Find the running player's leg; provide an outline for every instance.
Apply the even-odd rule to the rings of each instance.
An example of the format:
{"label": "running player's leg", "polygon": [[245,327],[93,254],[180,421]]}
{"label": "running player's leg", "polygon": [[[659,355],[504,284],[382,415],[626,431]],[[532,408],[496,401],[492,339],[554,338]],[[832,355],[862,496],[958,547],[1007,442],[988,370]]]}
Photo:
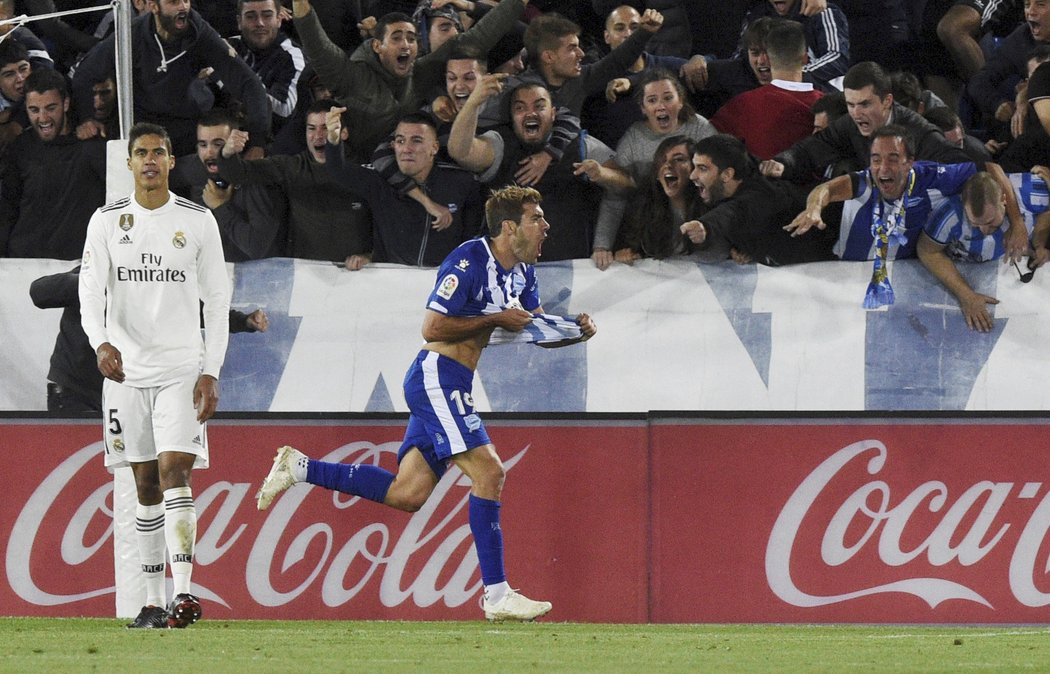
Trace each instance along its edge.
{"label": "running player's leg", "polygon": [[[450,460],[471,479],[472,487],[468,502],[469,523],[474,539],[485,591],[482,605],[487,619],[496,621],[511,620],[532,620],[549,612],[553,606],[548,602],[532,600],[512,589],[507,582],[504,565],[504,546],[501,522],[501,495],[505,477],[505,470],[493,444],[487,443],[453,455]],[[483,425],[479,430],[484,432]]]}
{"label": "running player's leg", "polygon": [[500,524],[500,498],[505,476],[503,465],[492,444],[485,444],[452,456],[451,460],[471,480],[472,486],[468,502],[469,522],[474,539],[486,595],[494,601],[500,600],[509,588],[505,574],[502,530]]}
{"label": "running player's leg", "polygon": [[413,416],[409,420],[406,436],[398,455],[399,468],[396,474],[373,464],[347,464],[314,460],[292,447],[280,447],[269,472],[257,494],[257,505],[260,510],[265,510],[277,495],[294,484],[302,482],[361,497],[402,510],[413,512],[419,509],[436,486],[439,476],[416,447],[427,442],[424,426]]}

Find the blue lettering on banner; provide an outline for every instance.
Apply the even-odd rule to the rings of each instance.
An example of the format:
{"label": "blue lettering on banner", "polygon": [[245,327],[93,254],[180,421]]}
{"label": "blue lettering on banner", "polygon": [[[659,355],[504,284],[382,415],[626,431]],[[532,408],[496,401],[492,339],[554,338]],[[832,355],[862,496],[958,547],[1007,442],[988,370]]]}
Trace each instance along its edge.
{"label": "blue lettering on banner", "polygon": [[[920,265],[893,265],[891,275],[894,286],[904,288],[909,295],[908,302],[889,306],[887,311],[868,312],[865,345],[865,408],[899,410],[964,410],[979,374],[1006,325],[1006,319],[994,319],[992,332],[985,334],[969,329],[954,297],[930,276]],[[959,264],[958,268],[976,292],[995,297],[998,261],[984,264]]]}
{"label": "blue lettering on banner", "polygon": [[222,372],[222,386],[219,409],[224,411],[241,410],[245,411],[268,410],[283,374],[302,319],[289,316],[292,289],[294,284],[294,260],[283,258],[270,259],[239,263],[235,266],[234,287],[231,305],[248,310],[263,307],[270,321],[267,333],[239,333],[230,335],[230,342]]}
{"label": "blue lettering on banner", "polygon": [[395,408],[389,394],[387,385],[382,374],[380,373],[365,408],[364,412],[394,412]]}
{"label": "blue lettering on banner", "polygon": [[765,312],[755,312],[751,309],[757,282],[757,265],[737,266],[733,268],[722,265],[709,265],[697,263],[700,267],[708,284],[714,293],[734,330],[742,342],[764,383],[769,386],[769,371],[772,342],[771,326],[772,316]]}

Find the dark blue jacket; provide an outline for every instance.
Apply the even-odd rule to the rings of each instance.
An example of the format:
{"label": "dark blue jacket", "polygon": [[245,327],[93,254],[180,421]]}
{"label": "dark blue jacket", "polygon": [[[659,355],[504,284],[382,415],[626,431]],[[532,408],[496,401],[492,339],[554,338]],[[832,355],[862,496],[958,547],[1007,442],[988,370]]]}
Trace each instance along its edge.
{"label": "dark blue jacket", "polygon": [[327,144],[325,166],[338,183],[367,202],[373,214],[373,242],[372,261],[435,268],[461,243],[480,234],[483,218],[483,208],[479,186],[473,174],[455,166],[435,163],[421,189],[434,201],[449,208],[453,217],[452,225],[442,230],[433,229],[432,218],[418,202],[399,193],[376,171],[346,160],[341,145]]}

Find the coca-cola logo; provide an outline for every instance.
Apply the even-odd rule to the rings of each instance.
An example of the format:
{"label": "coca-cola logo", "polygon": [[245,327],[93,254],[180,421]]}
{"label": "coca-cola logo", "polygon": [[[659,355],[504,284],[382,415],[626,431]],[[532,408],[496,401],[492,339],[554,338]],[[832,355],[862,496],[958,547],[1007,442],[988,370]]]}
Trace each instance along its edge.
{"label": "coca-cola logo", "polygon": [[[403,529],[381,521],[383,506],[333,492],[331,498],[333,508],[302,508],[307,497],[327,492],[304,485],[291,488],[264,515],[255,511],[254,494],[258,485],[250,482],[216,481],[194,496],[200,521],[208,524],[199,531],[194,557],[198,568],[228,562],[227,557],[246,558],[243,574],[249,599],[266,608],[287,605],[308,592],[319,595],[326,607],[342,606],[369,589],[375,592],[382,606],[395,607],[408,603],[424,608],[440,602],[454,608],[476,597],[482,586],[466,513],[470,481],[452,465],[421,510],[403,518]],[[57,592],[54,585],[70,588],[70,578],[51,562],[44,568],[31,562],[36,554],[76,569],[110,552],[113,533],[110,497],[114,486],[101,470],[101,443],[93,443],[74,452],[60,463],[37,486],[18,515],[7,542],[6,571],[11,588],[23,601],[42,606],[65,605],[115,592],[111,579],[97,573],[73,573],[77,591]],[[349,442],[320,458],[327,461],[392,465],[400,443]],[[194,573],[194,588],[202,597],[227,607],[236,604],[228,588],[237,585],[226,578],[220,583],[202,583],[204,573]],[[358,507],[376,510],[356,520],[368,522],[351,532],[330,524]],[[71,503],[69,493],[74,484],[98,484],[81,503]],[[53,551],[46,532],[56,530],[55,520],[64,523],[59,551]],[[527,446],[503,462],[509,472],[529,450]],[[301,579],[288,588],[288,578]]]}
{"label": "coca-cola logo", "polygon": [[[768,539],[765,555],[765,574],[770,588],[781,600],[798,607],[819,607],[880,594],[903,593],[920,598],[933,608],[953,598],[995,609],[990,601],[971,586],[937,575],[916,575],[908,572],[909,564],[919,559],[925,568],[974,567],[1009,540],[1013,545],[1007,577],[1010,592],[1023,606],[1038,607],[1050,605],[1050,594],[1036,587],[1036,573],[1045,578],[1050,562],[1038,559],[1050,524],[1050,492],[1030,510],[1022,530],[1006,539],[1007,532],[1017,525],[1008,519],[1023,510],[1010,500],[1032,501],[1040,493],[1041,482],[1014,483],[980,480],[953,494],[942,480],[925,481],[903,495],[886,481],[874,478],[886,468],[889,454],[884,443],[870,438],[852,444],[832,454],[803,479],[780,511]],[[801,588],[792,572],[792,558],[803,557],[809,563],[818,558],[827,572],[847,564],[863,552],[872,553],[872,545],[879,561],[887,570],[899,569],[900,578],[889,582],[846,588],[842,592],[817,594]],[[802,526],[824,528],[818,554],[800,548]],[[826,501],[828,493],[842,493],[843,488],[848,494],[837,508],[814,508],[819,499]],[[906,529],[913,538],[916,528],[921,526],[922,542],[908,546],[902,542]]]}

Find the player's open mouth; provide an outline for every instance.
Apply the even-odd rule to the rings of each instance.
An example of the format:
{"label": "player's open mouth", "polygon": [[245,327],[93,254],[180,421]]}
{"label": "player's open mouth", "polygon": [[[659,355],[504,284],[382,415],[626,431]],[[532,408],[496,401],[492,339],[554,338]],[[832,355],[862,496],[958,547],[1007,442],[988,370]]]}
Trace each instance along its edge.
{"label": "player's open mouth", "polygon": [[1033,35],[1037,35],[1041,33],[1041,24],[1036,21],[1028,21],[1028,23],[1030,30]]}
{"label": "player's open mouth", "polygon": [[675,191],[679,183],[679,179],[678,175],[671,172],[667,172],[661,177],[663,185],[666,191]]}
{"label": "player's open mouth", "polygon": [[399,67],[403,69],[408,67],[410,63],[411,59],[411,53],[404,53],[397,56],[397,63]]}
{"label": "player's open mouth", "polygon": [[175,16],[175,26],[179,29],[183,29],[187,27],[188,21],[188,13],[181,12]]}
{"label": "player's open mouth", "polygon": [[665,112],[657,113],[655,118],[658,126],[662,128],[666,128],[670,126],[672,121],[670,115]]}
{"label": "player's open mouth", "polygon": [[526,136],[534,136],[538,135],[541,126],[539,120],[534,118],[523,120],[523,129]]}
{"label": "player's open mouth", "polygon": [[205,160],[204,164],[206,168],[209,173],[218,173],[218,166],[216,161],[212,160]]}
{"label": "player's open mouth", "polygon": [[773,0],[772,4],[777,13],[783,15],[787,10],[788,3],[784,0]]}
{"label": "player's open mouth", "polygon": [[464,93],[458,93],[454,94],[454,100],[458,107],[462,107],[462,106],[469,97],[469,91]]}

